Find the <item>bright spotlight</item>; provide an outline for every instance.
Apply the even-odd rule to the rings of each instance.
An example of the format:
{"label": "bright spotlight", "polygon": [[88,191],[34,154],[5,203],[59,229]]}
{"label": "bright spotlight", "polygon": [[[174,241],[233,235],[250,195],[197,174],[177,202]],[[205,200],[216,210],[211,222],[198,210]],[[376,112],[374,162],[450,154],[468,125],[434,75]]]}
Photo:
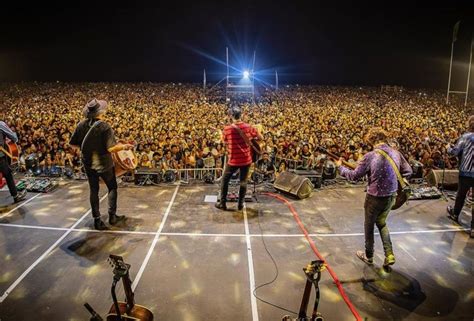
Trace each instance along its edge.
{"label": "bright spotlight", "polygon": [[244,78],[248,79],[250,74],[248,70],[245,70],[243,73],[243,78]]}

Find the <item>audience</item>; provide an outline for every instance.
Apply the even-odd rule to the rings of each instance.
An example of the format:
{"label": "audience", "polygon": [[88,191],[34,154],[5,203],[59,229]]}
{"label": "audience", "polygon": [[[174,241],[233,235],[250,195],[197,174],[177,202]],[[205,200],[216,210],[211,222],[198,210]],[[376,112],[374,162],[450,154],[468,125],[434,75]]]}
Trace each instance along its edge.
{"label": "audience", "polygon": [[[200,85],[139,83],[26,83],[24,84],[0,84],[0,106],[7,124],[19,134],[22,169],[29,155],[35,154],[42,169],[54,166],[68,166],[76,171],[80,171],[80,154],[67,145],[72,131],[80,120],[83,105],[93,97],[110,102],[106,119],[112,126],[118,139],[135,143],[140,166],[162,170],[206,167],[210,164],[218,168],[224,165],[225,149],[220,140],[220,134],[225,124],[230,123],[226,105],[221,98],[225,95],[220,89],[204,92]],[[382,126],[390,133],[392,145],[397,147],[409,161],[420,161],[426,170],[433,168],[455,168],[456,159],[447,155],[445,147],[448,141],[452,143],[464,132],[465,122],[473,108],[472,103],[466,107],[459,103],[445,104],[442,92],[413,90],[383,91],[379,88],[332,87],[312,86],[288,86],[278,91],[265,90],[258,94],[256,105],[243,104],[244,121],[260,125],[264,136],[263,147],[279,171],[288,168],[310,169],[320,167],[326,158],[318,148],[323,147],[343,156],[349,162],[356,163],[371,147],[364,144],[363,136],[371,126]]]}

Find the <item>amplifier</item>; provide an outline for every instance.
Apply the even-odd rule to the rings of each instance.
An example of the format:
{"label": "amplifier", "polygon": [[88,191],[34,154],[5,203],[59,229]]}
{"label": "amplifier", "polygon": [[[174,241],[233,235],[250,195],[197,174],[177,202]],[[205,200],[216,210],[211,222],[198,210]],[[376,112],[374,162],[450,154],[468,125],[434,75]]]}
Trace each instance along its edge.
{"label": "amplifier", "polygon": [[160,172],[155,170],[144,170],[140,169],[142,170],[137,170],[135,174],[134,181],[135,185],[142,185],[159,184],[162,180],[162,176]]}
{"label": "amplifier", "polygon": [[457,190],[458,186],[458,182],[459,172],[458,170],[432,170],[426,175],[425,179],[430,186],[438,187],[438,188],[443,186],[445,190]]}

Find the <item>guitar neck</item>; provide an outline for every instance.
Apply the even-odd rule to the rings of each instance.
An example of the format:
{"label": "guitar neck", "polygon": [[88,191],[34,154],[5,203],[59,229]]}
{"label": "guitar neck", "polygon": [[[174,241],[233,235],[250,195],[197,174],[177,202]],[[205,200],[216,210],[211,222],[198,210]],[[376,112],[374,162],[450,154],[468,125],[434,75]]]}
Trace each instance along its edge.
{"label": "guitar neck", "polygon": [[126,298],[127,306],[130,311],[134,306],[135,305],[134,298],[134,294],[132,288],[132,284],[131,280],[129,276],[129,272],[127,271],[126,275],[122,277],[122,281]]}
{"label": "guitar neck", "polygon": [[[336,161],[340,159],[340,156],[337,155],[327,150],[323,149],[320,150],[332,159]],[[355,169],[356,167],[357,166],[344,160],[342,160],[342,164],[347,167],[351,169]]]}

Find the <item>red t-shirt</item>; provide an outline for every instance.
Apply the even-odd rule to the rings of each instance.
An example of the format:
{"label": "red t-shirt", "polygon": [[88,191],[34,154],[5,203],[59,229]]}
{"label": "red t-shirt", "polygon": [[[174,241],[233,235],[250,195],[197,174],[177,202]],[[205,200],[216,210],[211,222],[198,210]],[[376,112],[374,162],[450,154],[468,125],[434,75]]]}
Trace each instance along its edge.
{"label": "red t-shirt", "polygon": [[[233,125],[229,125],[224,128],[223,134],[224,141],[228,148],[228,164],[231,166],[244,166],[252,164],[251,147],[246,144],[244,140],[236,129],[231,126]],[[257,138],[257,132],[255,128],[248,124],[243,122],[235,123],[249,139]]]}

